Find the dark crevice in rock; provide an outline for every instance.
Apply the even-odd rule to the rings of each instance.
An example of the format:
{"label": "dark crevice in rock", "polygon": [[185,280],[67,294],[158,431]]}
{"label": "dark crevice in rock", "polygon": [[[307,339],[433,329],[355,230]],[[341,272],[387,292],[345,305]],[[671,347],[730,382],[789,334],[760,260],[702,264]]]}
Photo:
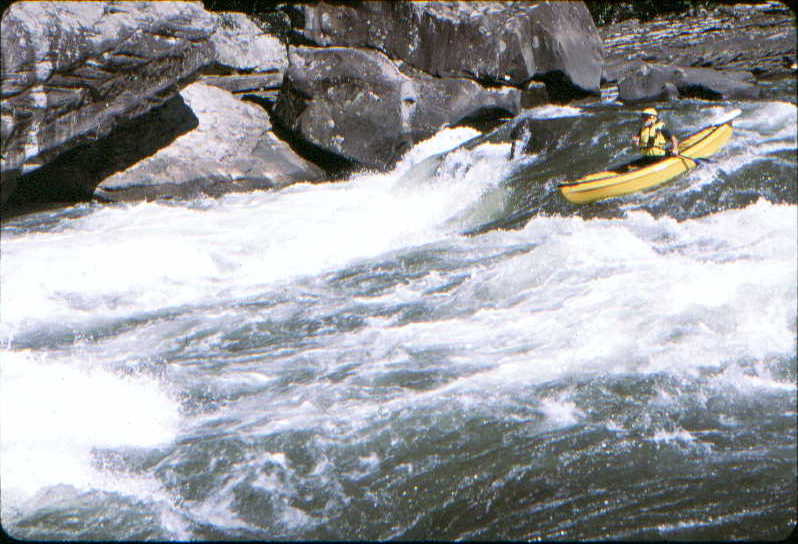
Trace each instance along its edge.
{"label": "dark crevice in rock", "polygon": [[483,132],[491,131],[504,123],[515,115],[515,113],[502,108],[485,108],[469,116],[463,118],[452,124],[452,126],[459,127],[470,127]]}
{"label": "dark crevice in rock", "polygon": [[270,116],[277,102],[279,94],[279,90],[267,90],[265,91],[261,91],[241,93],[235,93],[239,98],[244,101],[253,103],[259,106],[267,112]]}
{"label": "dark crevice in rock", "polygon": [[91,142],[84,143],[63,153],[47,164],[18,178],[17,187],[7,203],[8,208],[19,207],[32,202],[77,202],[91,200],[94,190],[102,180],[133,165],[174,141],[177,137],[196,127],[198,123],[197,118],[179,95],[175,95],[162,105],[134,119],[121,122],[104,138]]}
{"label": "dark crevice in rock", "polygon": [[287,36],[290,45],[297,46],[301,46],[318,47],[321,45],[315,41],[311,40],[307,38],[298,31],[290,30]]}
{"label": "dark crevice in rock", "polygon": [[540,75],[536,75],[535,79],[544,83],[548,97],[554,103],[566,103],[596,95],[596,93],[591,93],[583,90],[573,85],[569,78],[562,71],[556,70]]}
{"label": "dark crevice in rock", "polygon": [[679,88],[681,96],[707,100],[721,100],[725,96],[721,93],[700,85],[690,85]]}
{"label": "dark crevice in rock", "polygon": [[497,118],[483,119],[474,119],[455,125],[459,127],[466,127],[474,129],[483,134],[491,133],[509,122],[512,117],[495,117]]}
{"label": "dark crevice in rock", "polygon": [[242,72],[242,71],[230,66],[228,66],[218,62],[214,62],[201,69],[200,74],[210,76],[226,76],[237,75]]}

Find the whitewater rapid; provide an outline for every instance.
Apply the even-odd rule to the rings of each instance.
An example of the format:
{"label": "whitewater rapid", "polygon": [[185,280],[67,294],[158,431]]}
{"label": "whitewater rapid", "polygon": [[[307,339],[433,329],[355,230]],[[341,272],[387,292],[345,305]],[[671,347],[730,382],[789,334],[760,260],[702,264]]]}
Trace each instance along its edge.
{"label": "whitewater rapid", "polygon": [[[602,465],[583,461],[642,447],[715,466],[728,445],[716,436],[751,425],[747,411],[774,413],[787,422],[782,440],[794,445],[796,317],[798,265],[796,203],[767,199],[682,220],[623,203],[621,219],[539,212],[519,228],[463,234],[508,214],[512,196],[503,183],[535,155],[509,161],[511,143],[487,143],[429,159],[480,134],[471,128],[447,129],[415,147],[390,174],[362,173],[342,182],[171,203],[153,202],[107,206],[77,205],[67,216],[48,212],[3,226],[0,267],[2,510],[4,527],[48,526],[29,535],[86,536],[100,511],[122,535],[150,538],[387,538],[448,532],[412,533],[426,524],[424,498],[407,499],[414,485],[436,487],[436,474],[461,474],[441,486],[466,504],[487,504],[472,493],[509,493],[520,474],[561,473],[580,449],[544,454],[575,432],[600,433],[606,450],[590,445],[581,464],[602,475]],[[795,105],[776,102],[746,106],[734,140],[716,164],[689,174],[687,192],[698,192],[756,164],[766,155],[796,148]],[[372,519],[348,520],[352,505],[368,503],[390,513],[361,533],[351,529]],[[82,532],[71,533],[46,512],[63,511],[87,520]],[[483,463],[499,445],[518,445],[507,465]],[[536,111],[542,117],[591,115],[576,107]],[[577,532],[556,525],[549,534],[600,536],[649,533]],[[705,523],[683,521],[656,529],[667,536]],[[513,535],[487,521],[488,533],[462,528],[456,535]],[[556,512],[563,498],[540,499]],[[764,434],[750,439],[767,450]]]}

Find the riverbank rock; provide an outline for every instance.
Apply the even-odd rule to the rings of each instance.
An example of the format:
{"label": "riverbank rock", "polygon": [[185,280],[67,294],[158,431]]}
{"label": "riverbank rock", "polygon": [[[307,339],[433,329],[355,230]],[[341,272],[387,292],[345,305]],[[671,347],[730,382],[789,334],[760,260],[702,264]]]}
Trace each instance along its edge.
{"label": "riverbank rock", "polygon": [[625,102],[664,100],[674,99],[680,96],[710,99],[751,99],[759,97],[761,91],[753,82],[755,77],[749,72],[719,71],[707,68],[693,68],[654,64],[642,62],[626,65],[618,71],[621,75],[618,84],[618,98]]}
{"label": "riverbank rock", "polygon": [[16,2],[4,13],[1,24],[2,66],[2,203],[13,192],[20,174],[50,161],[67,151],[83,144],[101,139],[122,123],[137,118],[173,97],[183,84],[214,58],[214,48],[210,41],[216,22],[199,2]]}
{"label": "riverbank rock", "polygon": [[96,189],[95,196],[105,200],[132,200],[146,198],[189,197],[201,194],[216,195],[232,191],[274,188],[300,181],[320,181],[326,176],[321,169],[299,157],[289,146],[275,136],[267,113],[256,105],[239,100],[223,89],[198,82],[188,86],[180,92],[180,97],[196,118],[196,126],[178,137],[169,145],[127,169],[105,178]]}
{"label": "riverbank rock", "polygon": [[711,68],[721,71],[750,71],[758,78],[794,74],[796,61],[796,15],[785,5],[778,2],[767,2],[759,4],[737,4],[730,6],[720,6],[712,10],[678,17],[660,17],[645,23],[632,19],[600,27],[599,32],[604,43],[605,61],[604,81],[611,83],[618,67],[626,63],[643,61],[655,64],[699,68]]}
{"label": "riverbank rock", "polygon": [[390,167],[410,145],[428,137],[444,126],[478,118],[487,113],[513,115],[521,110],[523,92],[514,88],[484,88],[472,80],[460,78],[434,78],[410,67],[404,67],[404,72],[385,55],[373,50],[344,47],[290,47],[289,66],[274,114],[290,130],[304,140],[328,152],[338,155],[355,164],[382,170]]}
{"label": "riverbank rock", "polygon": [[393,59],[399,59],[426,73],[439,77],[469,78],[490,84],[521,86],[533,78],[545,82],[552,97],[559,98],[598,92],[601,72],[602,50],[600,37],[584,2],[361,2],[349,4],[319,2],[299,7],[304,25],[297,30],[303,38],[319,46],[346,46],[378,49]]}
{"label": "riverbank rock", "polygon": [[268,34],[244,13],[224,12],[216,14],[217,28],[211,39],[216,51],[215,63],[205,70],[201,80],[205,83],[223,88],[239,96],[249,95],[264,98],[271,105],[275,102],[288,65],[287,46],[275,36]]}
{"label": "riverbank rock", "polygon": [[242,13],[232,12],[215,13],[216,23],[216,29],[210,38],[216,50],[214,67],[222,71],[238,73],[273,73],[280,74],[284,73],[288,65],[287,48],[277,37],[267,34],[246,15]]}

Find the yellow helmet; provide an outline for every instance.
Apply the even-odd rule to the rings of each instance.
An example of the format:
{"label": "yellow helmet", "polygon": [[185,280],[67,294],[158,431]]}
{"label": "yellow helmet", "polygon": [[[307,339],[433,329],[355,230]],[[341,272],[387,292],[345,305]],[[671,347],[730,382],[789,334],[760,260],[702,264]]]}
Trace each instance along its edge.
{"label": "yellow helmet", "polygon": [[658,113],[656,109],[652,107],[647,107],[649,108],[645,108],[642,112],[642,115],[657,117],[658,117]]}

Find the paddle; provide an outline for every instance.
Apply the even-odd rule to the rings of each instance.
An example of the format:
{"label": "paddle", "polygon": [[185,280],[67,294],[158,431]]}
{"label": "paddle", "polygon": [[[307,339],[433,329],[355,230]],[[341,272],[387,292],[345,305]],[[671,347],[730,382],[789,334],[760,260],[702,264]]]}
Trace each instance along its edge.
{"label": "paddle", "polygon": [[[736,107],[735,109],[725,114],[713,122],[709,127],[718,127],[726,124],[737,118],[742,114],[742,110]],[[703,158],[695,158],[686,156],[675,152],[672,156],[693,161],[700,164],[702,163],[707,164],[717,163],[717,159]]]}
{"label": "paddle", "polygon": [[737,118],[742,114],[742,109],[736,108],[726,114],[725,114],[717,120],[713,122],[710,126],[719,126],[727,123]]}
{"label": "paddle", "polygon": [[680,158],[686,160],[694,162],[699,164],[704,163],[709,164],[713,164],[717,162],[715,159],[705,158],[694,158],[679,154],[673,154],[672,157]]}

